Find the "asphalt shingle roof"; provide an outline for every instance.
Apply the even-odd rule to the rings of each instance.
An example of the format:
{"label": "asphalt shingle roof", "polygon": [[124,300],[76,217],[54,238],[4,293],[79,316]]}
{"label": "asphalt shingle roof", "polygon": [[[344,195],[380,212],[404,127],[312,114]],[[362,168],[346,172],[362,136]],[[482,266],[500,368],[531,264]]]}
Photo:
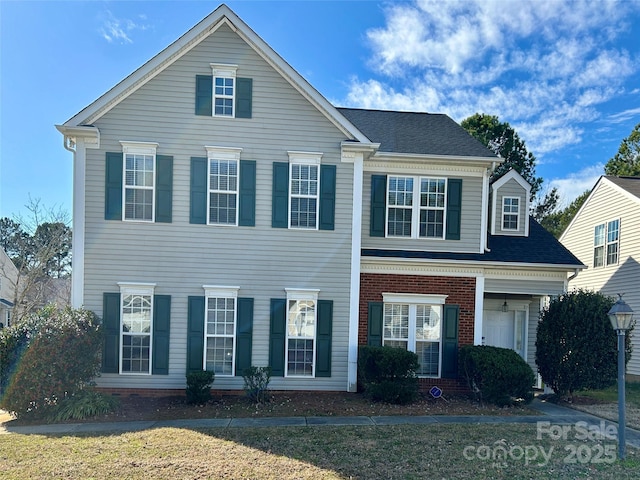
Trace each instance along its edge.
{"label": "asphalt shingle roof", "polygon": [[379,152],[421,154],[480,157],[496,158],[496,155],[469,134],[451,118],[444,114],[437,114],[359,109],[343,108],[337,108],[339,112],[374,143],[380,143]]}
{"label": "asphalt shingle roof", "polygon": [[374,257],[447,260],[512,263],[521,263],[555,265],[568,265],[577,267],[584,266],[575,256],[536,221],[530,217],[529,237],[489,235],[488,242],[488,247],[490,251],[483,254],[475,253],[458,253],[403,250],[362,249],[362,257]]}
{"label": "asphalt shingle roof", "polygon": [[605,178],[620,187],[637,197],[640,198],[640,177],[620,176],[622,177],[612,176],[605,176]]}

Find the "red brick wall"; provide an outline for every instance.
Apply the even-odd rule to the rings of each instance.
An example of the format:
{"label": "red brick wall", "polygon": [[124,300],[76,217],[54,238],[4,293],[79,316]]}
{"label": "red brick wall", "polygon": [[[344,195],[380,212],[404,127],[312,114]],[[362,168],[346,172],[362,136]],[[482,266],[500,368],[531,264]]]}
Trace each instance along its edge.
{"label": "red brick wall", "polygon": [[[368,317],[368,302],[383,302],[382,292],[395,293],[428,294],[447,295],[446,304],[455,304],[460,306],[459,325],[459,345],[472,345],[474,339],[475,295],[476,280],[472,277],[454,277],[363,273],[360,277],[360,303],[358,345],[367,345]],[[427,378],[420,380],[421,390],[426,391],[434,385],[444,387],[445,395],[447,391],[460,393],[468,391],[466,385],[459,381],[448,379],[435,379]]]}

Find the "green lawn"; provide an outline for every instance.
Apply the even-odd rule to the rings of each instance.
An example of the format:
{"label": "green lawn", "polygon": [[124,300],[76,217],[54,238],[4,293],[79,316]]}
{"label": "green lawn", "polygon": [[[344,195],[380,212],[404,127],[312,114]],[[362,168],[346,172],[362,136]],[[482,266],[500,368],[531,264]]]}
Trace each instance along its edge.
{"label": "green lawn", "polygon": [[206,479],[407,479],[430,478],[515,479],[545,478],[564,479],[586,478],[609,479],[636,479],[640,471],[640,452],[627,448],[627,460],[623,463],[612,460],[617,452],[615,440],[579,440],[572,431],[565,440],[553,440],[548,433],[537,434],[536,425],[427,425],[336,427],[242,428],[194,430],[190,429],[162,428],[140,432],[106,435],[24,435],[12,434],[0,436],[0,479],[45,479],[53,478],[76,479]]}
{"label": "green lawn", "polygon": [[[600,402],[614,403],[618,401],[618,393],[617,384],[604,390],[591,390],[578,392],[578,395],[591,398]],[[640,408],[640,382],[625,382],[625,396],[627,405],[634,406]]]}

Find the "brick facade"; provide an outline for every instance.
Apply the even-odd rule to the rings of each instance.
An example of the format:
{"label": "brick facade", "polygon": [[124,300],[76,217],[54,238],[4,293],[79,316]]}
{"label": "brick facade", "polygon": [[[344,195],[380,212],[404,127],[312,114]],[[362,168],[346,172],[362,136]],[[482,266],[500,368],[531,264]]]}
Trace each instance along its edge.
{"label": "brick facade", "polygon": [[[359,345],[367,345],[368,319],[368,302],[383,302],[382,293],[404,293],[430,295],[447,295],[446,304],[455,304],[460,306],[459,320],[458,345],[473,345],[474,335],[476,278],[470,277],[454,277],[363,273],[360,277],[360,306],[358,340]],[[462,380],[421,378],[420,385],[422,391],[428,391],[434,384],[443,389],[445,393],[458,393],[469,392],[466,386]]]}

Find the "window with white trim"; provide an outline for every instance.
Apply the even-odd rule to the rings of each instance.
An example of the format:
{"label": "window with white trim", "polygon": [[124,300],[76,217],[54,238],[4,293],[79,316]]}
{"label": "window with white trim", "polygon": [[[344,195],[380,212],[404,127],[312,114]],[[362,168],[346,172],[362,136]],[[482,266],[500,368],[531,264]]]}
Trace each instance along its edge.
{"label": "window with white trim", "polygon": [[446,178],[399,176],[388,176],[387,193],[387,209],[386,236],[391,237],[428,238],[444,239],[445,229],[447,182]]}
{"label": "window with white trim", "polygon": [[221,147],[206,146],[208,158],[208,223],[219,225],[238,225],[238,199],[239,177],[239,165],[241,148]]}
{"label": "window with white trim", "polygon": [[311,229],[318,229],[319,205],[319,176],[320,164],[322,153],[300,152],[288,152],[290,169],[289,178],[289,224],[290,228]]}
{"label": "window with white trim", "polygon": [[237,312],[237,294],[240,287],[226,287],[204,286],[206,303],[205,326],[204,369],[215,372],[216,376],[233,376],[235,369],[235,356]]}
{"label": "window with white trim", "polygon": [[129,284],[119,283],[121,296],[120,348],[120,374],[151,374],[153,318],[153,298],[155,284]]}
{"label": "window with white trim", "polygon": [[155,176],[157,143],[143,142],[126,142],[122,141],[124,167],[123,210],[123,220],[154,222],[155,213],[154,203],[155,195]]}
{"label": "window with white trim", "polygon": [[236,89],[235,81],[236,77],[237,65],[219,64],[211,64],[213,76],[213,116],[235,117],[235,113],[234,109]]}
{"label": "window with white trim", "polygon": [[617,265],[619,258],[619,245],[620,223],[618,219],[601,224],[596,225],[594,229],[594,267],[601,267],[607,265]]}
{"label": "window with white trim", "polygon": [[318,290],[307,290],[287,289],[287,324],[286,329],[287,341],[285,376],[300,376],[311,377],[315,376],[315,358],[316,342],[317,308]]}
{"label": "window with white trim", "polygon": [[502,220],[502,230],[508,230],[513,231],[518,230],[519,211],[520,201],[519,197],[503,197]]}
{"label": "window with white trim", "polygon": [[415,352],[418,356],[419,367],[417,374],[421,376],[440,377],[441,373],[442,353],[442,319],[443,307],[446,296],[440,295],[388,294],[383,294],[384,301],[382,345],[405,349]]}

